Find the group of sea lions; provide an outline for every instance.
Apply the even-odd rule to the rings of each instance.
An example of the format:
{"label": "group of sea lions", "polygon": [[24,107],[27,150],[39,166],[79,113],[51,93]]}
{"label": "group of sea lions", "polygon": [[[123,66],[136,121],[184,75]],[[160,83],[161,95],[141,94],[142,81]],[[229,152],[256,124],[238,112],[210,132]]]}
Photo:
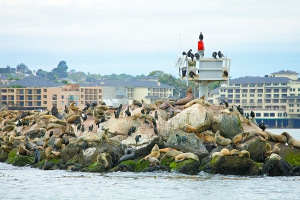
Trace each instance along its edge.
{"label": "group of sea lions", "polygon": [[[108,107],[104,102],[99,105],[96,103],[87,103],[84,108],[80,108],[73,102],[63,110],[59,110],[55,105],[51,110],[47,110],[40,112],[36,110],[28,111],[14,111],[4,110],[0,112],[0,143],[2,151],[9,152],[14,149],[18,149],[18,155],[34,156],[37,163],[44,158],[47,161],[52,158],[60,156],[61,152],[67,145],[77,143],[85,150],[93,143],[111,143],[109,128],[105,128],[102,124],[111,119],[119,120],[123,118],[142,121],[146,127],[153,129],[153,136],[160,136],[160,120],[170,120],[183,110],[188,108],[195,104],[200,104],[204,106],[211,106],[205,101],[204,96],[195,100],[191,88],[189,88],[185,97],[176,101],[168,101],[158,100],[153,104],[149,104],[142,100],[141,101],[135,100],[130,105],[124,106],[122,104],[117,108]],[[262,140],[288,144],[292,149],[296,148],[300,148],[300,142],[286,132],[279,135],[273,134],[265,131],[251,132],[244,132],[237,135],[233,138],[224,138],[219,131],[207,133],[203,132],[198,133],[196,128],[189,124],[181,124],[181,129],[187,133],[196,134],[207,147],[212,149],[218,146],[224,146],[231,145],[234,147],[245,142],[253,137],[258,137]],[[184,152],[171,148],[164,148],[160,149],[156,143],[149,155],[144,156],[143,160],[149,161],[152,166],[158,166],[164,160],[168,158],[173,158],[177,162],[187,159],[199,160],[198,156],[190,152]],[[138,132],[137,127],[130,126],[125,134],[128,137],[132,137],[136,146],[143,142],[143,132]],[[109,168],[112,166],[111,155],[107,152],[100,152],[97,158],[97,163],[105,168]],[[249,152],[243,151],[239,151],[236,149],[230,150],[223,148],[218,154],[223,156],[236,155],[240,157],[250,157]],[[124,156],[119,158],[118,163],[130,159],[135,159],[136,148],[128,147],[124,152]],[[276,145],[272,148],[270,148],[266,155],[280,152],[279,145]],[[233,111],[227,111],[223,113],[229,113]],[[226,105],[224,110],[228,110]]]}

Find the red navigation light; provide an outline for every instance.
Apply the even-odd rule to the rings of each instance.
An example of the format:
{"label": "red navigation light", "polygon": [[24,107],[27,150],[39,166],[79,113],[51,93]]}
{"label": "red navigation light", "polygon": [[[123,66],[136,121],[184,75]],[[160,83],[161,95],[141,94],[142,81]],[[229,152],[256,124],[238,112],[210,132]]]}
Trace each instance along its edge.
{"label": "red navigation light", "polygon": [[204,44],[203,40],[199,40],[198,43],[198,51],[202,51],[206,49],[204,49]]}

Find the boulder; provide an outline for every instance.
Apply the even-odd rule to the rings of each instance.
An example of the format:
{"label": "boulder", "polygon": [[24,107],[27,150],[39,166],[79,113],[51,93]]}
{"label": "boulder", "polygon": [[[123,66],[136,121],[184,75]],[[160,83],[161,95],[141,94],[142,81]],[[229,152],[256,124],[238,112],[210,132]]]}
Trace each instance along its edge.
{"label": "boulder", "polygon": [[263,173],[269,176],[290,176],[291,174],[292,166],[286,161],[278,155],[276,154],[271,154],[267,161],[263,166]]}
{"label": "boulder", "polygon": [[[198,137],[193,133],[187,133],[181,130],[176,130],[169,138],[167,141],[167,146],[173,148],[183,152],[189,152],[193,153],[199,157],[199,159],[200,159],[207,156],[209,153],[200,138]],[[186,142],[181,141],[180,144],[178,144],[176,135],[177,133],[180,137],[185,136],[186,138]]]}
{"label": "boulder", "polygon": [[188,159],[181,162],[175,162],[170,163],[169,168],[174,171],[185,174],[192,175],[198,174],[200,171],[199,166],[200,168],[200,162],[192,159]]}
{"label": "boulder", "polygon": [[210,163],[206,166],[204,170],[211,173],[215,174],[234,175],[251,175],[249,176],[255,175],[259,175],[262,173],[262,169],[260,164],[255,163],[252,159],[248,158],[241,158],[237,156],[223,156],[217,155],[211,159]]}

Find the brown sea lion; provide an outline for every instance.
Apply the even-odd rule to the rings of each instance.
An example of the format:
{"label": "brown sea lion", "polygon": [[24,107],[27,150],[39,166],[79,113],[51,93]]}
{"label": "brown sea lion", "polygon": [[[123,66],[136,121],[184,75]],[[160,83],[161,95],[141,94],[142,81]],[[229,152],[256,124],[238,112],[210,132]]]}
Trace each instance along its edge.
{"label": "brown sea lion", "polygon": [[279,135],[270,133],[271,132],[267,132],[269,136],[269,140],[272,141],[277,142],[281,142],[285,143],[287,142],[287,138],[285,134],[283,134],[284,132],[283,133]]}
{"label": "brown sea lion", "polygon": [[146,157],[150,156],[154,157],[158,159],[160,156],[160,152],[159,148],[157,144],[155,144],[151,151],[151,153],[147,155],[144,159],[146,159]]}
{"label": "brown sea lion", "polygon": [[97,157],[97,163],[98,165],[103,167],[106,168],[110,168],[110,163],[112,159],[110,154],[108,153],[100,153]]}
{"label": "brown sea lion", "polygon": [[67,122],[70,123],[74,123],[77,119],[81,117],[80,115],[76,114],[72,115],[69,115],[66,119]]}
{"label": "brown sea lion", "polygon": [[233,156],[238,156],[240,153],[240,151],[236,149],[233,149],[230,151],[230,155]]}
{"label": "brown sea lion", "polygon": [[270,156],[273,152],[274,153],[279,155],[280,154],[280,150],[279,145],[282,143],[276,143],[275,145],[274,143],[273,149],[270,151],[266,152],[266,156]]}
{"label": "brown sea lion", "polygon": [[171,150],[173,151],[170,151],[164,154],[160,160],[161,162],[168,158],[172,158],[171,157],[175,158],[175,156],[176,156],[183,153],[183,152],[175,150]]}
{"label": "brown sea lion", "polygon": [[175,104],[178,105],[184,105],[193,100],[194,99],[194,95],[193,95],[191,87],[190,86],[187,90],[186,97],[185,97],[181,99],[177,100]]}
{"label": "brown sea lion", "polygon": [[250,158],[250,152],[246,150],[242,150],[238,156],[241,158]]}
{"label": "brown sea lion", "polygon": [[293,138],[289,133],[285,132],[283,132],[282,135],[286,136],[287,140],[288,141],[286,141],[289,146],[290,146],[293,151],[294,149],[294,147],[299,148],[300,148],[300,141]]}
{"label": "brown sea lion", "polygon": [[223,156],[227,156],[231,155],[230,151],[226,148],[224,148],[220,151],[222,157]]}
{"label": "brown sea lion", "polygon": [[204,100],[202,99],[195,99],[191,101],[184,105],[183,108],[185,109],[193,105],[194,104],[199,104],[203,105],[204,104]]}
{"label": "brown sea lion", "polygon": [[188,133],[196,133],[197,129],[194,127],[190,125],[186,124],[185,125],[181,125],[182,129],[183,130]]}

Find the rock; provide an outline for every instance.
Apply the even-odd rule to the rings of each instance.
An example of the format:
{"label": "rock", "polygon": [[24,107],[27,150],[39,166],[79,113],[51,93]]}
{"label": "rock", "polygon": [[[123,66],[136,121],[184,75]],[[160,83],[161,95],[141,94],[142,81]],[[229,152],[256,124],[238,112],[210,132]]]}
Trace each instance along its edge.
{"label": "rock", "polygon": [[258,136],[257,136],[250,138],[251,139],[245,141],[245,142],[240,144],[236,146],[236,150],[237,149],[241,151],[244,150],[247,150],[250,154],[251,159],[256,162],[264,162],[266,152],[268,151],[266,145],[266,141],[264,141]]}
{"label": "rock", "polygon": [[252,159],[248,158],[241,158],[237,156],[220,156],[218,155],[211,159],[210,163],[205,167],[205,171],[208,172],[215,174],[234,175],[259,175],[263,172],[260,165],[255,163]]}
{"label": "rock", "polygon": [[211,129],[215,132],[220,131],[220,134],[226,138],[232,139],[234,136],[244,131],[242,125],[241,126],[241,121],[238,114],[235,112],[231,112],[230,114],[214,113],[212,114],[211,121]]}
{"label": "rock", "polygon": [[124,161],[117,165],[117,166],[110,170],[110,172],[115,172],[119,171],[126,172],[133,172],[135,171],[136,163],[135,161],[131,160],[128,160]]}
{"label": "rock", "polygon": [[194,175],[199,173],[200,171],[199,166],[200,168],[200,162],[192,159],[188,159],[181,162],[174,162],[170,163],[170,170],[174,170],[178,172],[190,175]]}
{"label": "rock", "polygon": [[[200,138],[198,137],[193,133],[187,133],[183,131],[179,130],[178,129],[175,133],[170,136],[167,142],[167,146],[171,148],[174,148],[180,151],[185,152],[189,152],[193,153],[199,157],[199,159],[200,159],[207,156],[209,154],[205,146],[202,142]],[[180,142],[180,144],[178,146],[176,134],[178,134],[180,137],[185,136],[186,138],[186,142]]]}
{"label": "rock", "polygon": [[279,156],[280,155],[275,154],[271,154],[269,159],[267,161],[263,166],[263,173],[269,176],[290,176],[292,168],[290,164]]}

